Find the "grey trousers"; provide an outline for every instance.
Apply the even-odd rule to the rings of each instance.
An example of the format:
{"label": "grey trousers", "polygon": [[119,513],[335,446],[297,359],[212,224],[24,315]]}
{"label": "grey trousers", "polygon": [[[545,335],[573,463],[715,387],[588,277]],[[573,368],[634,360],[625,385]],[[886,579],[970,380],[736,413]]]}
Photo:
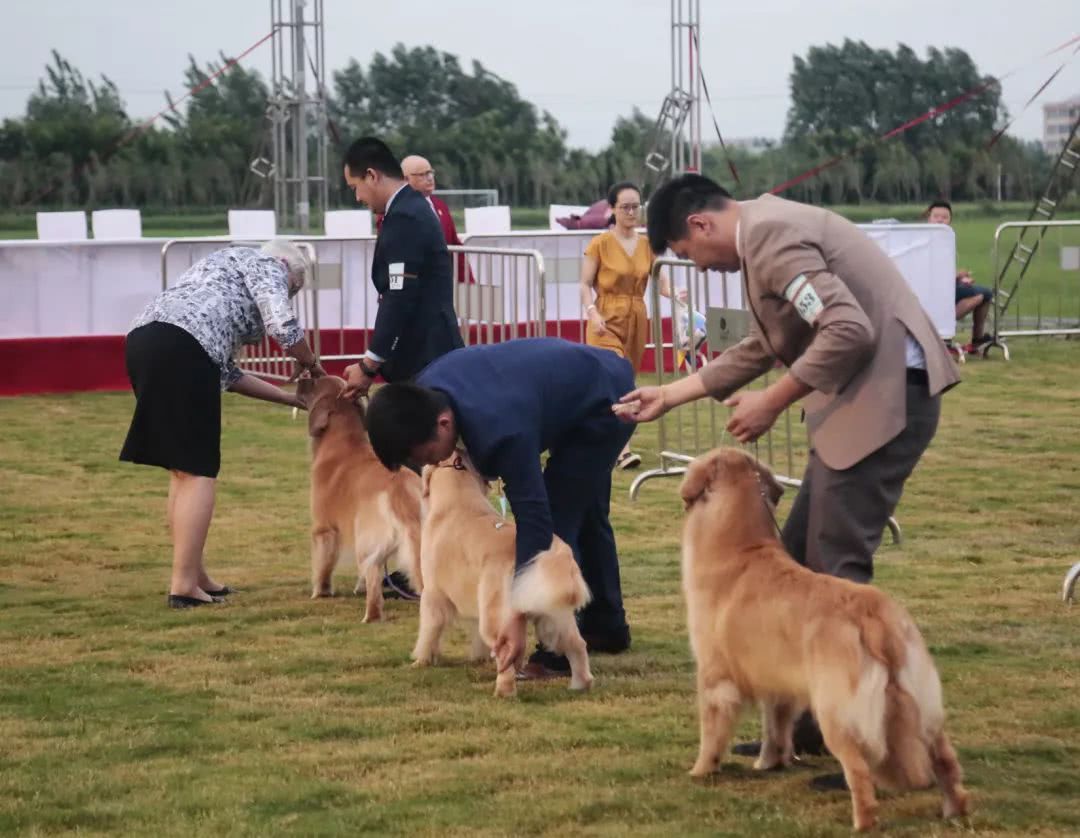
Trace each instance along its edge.
{"label": "grey trousers", "polygon": [[873,577],[873,555],[881,541],[884,530],[900,499],[904,484],[935,434],[940,414],[940,396],[930,397],[926,384],[909,381],[907,385],[906,427],[898,436],[847,470],[833,470],[826,466],[812,449],[802,483],[782,532],[784,546],[797,561],[812,570],[862,583],[869,583]]}

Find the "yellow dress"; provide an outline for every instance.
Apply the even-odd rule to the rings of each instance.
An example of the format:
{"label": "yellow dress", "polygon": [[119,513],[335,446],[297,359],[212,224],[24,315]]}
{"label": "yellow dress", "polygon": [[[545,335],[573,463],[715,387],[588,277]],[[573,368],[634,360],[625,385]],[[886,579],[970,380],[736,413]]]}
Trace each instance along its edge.
{"label": "yellow dress", "polygon": [[630,361],[635,371],[640,368],[648,335],[648,322],[644,297],[654,256],[644,236],[639,236],[632,258],[612,230],[594,237],[584,253],[598,262],[598,271],[595,282],[596,304],[599,313],[605,320],[608,334],[598,335],[589,323],[585,338],[588,344],[616,352]]}

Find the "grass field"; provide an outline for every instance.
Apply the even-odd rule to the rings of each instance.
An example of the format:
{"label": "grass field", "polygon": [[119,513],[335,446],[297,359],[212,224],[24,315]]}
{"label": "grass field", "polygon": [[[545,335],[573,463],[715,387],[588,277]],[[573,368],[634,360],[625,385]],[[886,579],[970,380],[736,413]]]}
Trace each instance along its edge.
{"label": "grass field", "polygon": [[[490,666],[465,664],[466,634],[453,632],[442,668],[414,671],[407,663],[416,628],[416,605],[391,601],[386,623],[362,626],[358,599],[308,600],[306,429],[285,411],[229,395],[224,411],[223,472],[207,558],[217,577],[243,590],[226,606],[177,613],[163,607],[169,567],[163,472],[116,462],[133,401],[127,393],[0,399],[0,747],[0,833],[168,835],[727,835],[836,836],[849,834],[849,798],[809,791],[808,778],[835,765],[824,758],[781,775],[755,776],[745,759],[731,758],[709,783],[687,778],[696,747],[693,677],[678,581],[680,508],[673,479],[647,483],[636,505],[627,501],[628,476],[617,475],[613,519],[620,545],[633,651],[617,657],[594,656],[595,690],[579,697],[554,684],[524,686],[517,700],[495,701]],[[1047,340],[1015,345],[1013,362],[969,362],[962,385],[947,395],[938,438],[913,478],[898,513],[907,541],[879,551],[877,583],[907,604],[926,635],[942,673],[953,735],[974,796],[975,815],[966,823],[943,825],[935,792],[885,797],[881,813],[887,834],[1074,835],[1080,832],[1080,701],[1079,613],[1060,604],[1058,590],[1080,540],[1074,497],[1080,489],[1079,343]],[[636,440],[649,465],[656,461],[656,428],[647,427]],[[344,567],[337,576],[339,590],[351,590],[352,572]],[[739,735],[752,736],[756,723],[748,715]]]}

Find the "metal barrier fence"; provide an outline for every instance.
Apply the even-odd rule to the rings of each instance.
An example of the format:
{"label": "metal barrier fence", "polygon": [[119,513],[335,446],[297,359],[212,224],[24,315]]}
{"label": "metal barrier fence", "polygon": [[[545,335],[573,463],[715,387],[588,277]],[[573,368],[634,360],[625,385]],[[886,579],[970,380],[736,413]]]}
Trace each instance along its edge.
{"label": "metal barrier fence", "polygon": [[[654,263],[650,278],[652,310],[651,328],[656,355],[655,384],[662,386],[682,374],[693,374],[701,366],[749,334],[751,313],[744,307],[741,290],[737,300],[732,300],[726,274],[718,282],[709,274],[697,270],[691,261],[660,257]],[[670,410],[657,421],[659,441],[659,467],[647,470],[635,478],[629,490],[631,499],[635,501],[642,486],[652,479],[682,475],[695,457],[723,444],[737,444],[726,432],[727,416],[720,403],[707,397]],[[799,408],[789,407],[764,436],[749,446],[758,458],[768,464],[781,484],[797,487],[802,483],[795,475],[802,474],[808,461],[808,442],[801,420],[793,420],[792,414]],[[659,277],[665,269],[670,269],[674,296],[665,302],[660,293]],[[707,343],[699,347],[694,315],[704,310]],[[895,544],[901,541],[900,525],[891,517],[887,523]],[[752,389],[766,388],[774,374],[770,372],[749,385]],[[677,291],[686,288],[685,303],[677,301]],[[668,321],[671,325],[671,340],[663,334]],[[675,309],[685,304],[685,313],[681,315]]]}
{"label": "metal barrier fence", "polygon": [[[994,287],[992,341],[983,348],[982,353],[985,358],[993,348],[1001,349],[1005,360],[1009,360],[1010,355],[1006,340],[1012,337],[1034,337],[1056,335],[1080,335],[1080,292],[1075,304],[1079,307],[1074,318],[1064,312],[1064,276],[1061,280],[1062,286],[1059,290],[1056,318],[1050,311],[1043,312],[1041,288],[1035,297],[1034,313],[1023,318],[1021,312],[1021,288],[1030,286],[1034,277],[1026,279],[1025,283],[1014,289],[1013,298],[1005,296],[1001,284],[1003,272],[1001,268],[1001,238],[1005,231],[1039,228],[1041,233],[1048,229],[1055,229],[1060,232],[1067,229],[1080,231],[1080,220],[1059,221],[1018,221],[1002,223],[995,229],[992,256]],[[1008,329],[1001,310],[1006,307],[1013,309],[1015,328]],[[1080,291],[1080,275],[1075,282]]]}
{"label": "metal barrier fence", "polygon": [[[312,275],[305,287],[294,299],[295,310],[312,350],[321,362],[356,360],[364,354],[377,311],[378,299],[370,280],[370,266],[376,237],[355,238],[310,236],[289,238],[306,251],[312,264]],[[463,338],[467,344],[496,342],[516,337],[536,336],[544,333],[545,311],[545,269],[543,256],[535,250],[466,246],[449,248],[454,253],[455,303]],[[260,246],[265,240],[235,240],[225,237],[172,239],[164,243],[161,252],[161,289],[167,289],[171,270],[185,269],[214,249],[229,246]],[[246,347],[237,364],[243,369],[272,380],[286,381],[292,373],[292,360],[265,336],[258,344]],[[471,281],[457,282],[460,271],[467,270]]]}

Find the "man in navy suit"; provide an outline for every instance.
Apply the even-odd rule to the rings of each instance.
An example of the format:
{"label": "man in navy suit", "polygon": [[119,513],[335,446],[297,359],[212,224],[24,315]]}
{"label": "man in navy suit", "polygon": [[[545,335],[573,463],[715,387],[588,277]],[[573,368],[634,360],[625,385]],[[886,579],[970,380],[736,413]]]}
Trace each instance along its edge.
{"label": "man in navy suit", "polygon": [[[412,384],[390,384],[375,392],[366,413],[370,442],[382,462],[392,470],[404,464],[435,464],[449,457],[460,440],[478,470],[489,479],[501,478],[517,526],[516,570],[550,547],[555,534],[571,545],[592,594],[592,602],[579,614],[579,624],[590,651],[617,653],[629,648],[630,637],[622,602],[617,550],[609,519],[612,467],[633,429],[613,415],[613,405],[635,386],[631,364],[612,352],[553,338],[534,338],[466,348],[443,356],[428,366]],[[524,648],[525,617],[517,613],[503,630],[495,649],[500,671],[511,665]],[[531,658],[525,674],[540,677],[570,672],[565,659],[541,649]],[[545,468],[539,461],[544,450],[550,454]]]}
{"label": "man in navy suit", "polygon": [[367,136],[353,142],[345,154],[344,175],[357,200],[384,217],[376,243],[371,270],[372,281],[381,298],[375,324],[365,357],[346,368],[347,395],[366,394],[378,374],[389,382],[410,380],[434,359],[463,345],[454,307],[453,267],[440,224],[424,196],[406,184],[400,164],[384,142]]}

